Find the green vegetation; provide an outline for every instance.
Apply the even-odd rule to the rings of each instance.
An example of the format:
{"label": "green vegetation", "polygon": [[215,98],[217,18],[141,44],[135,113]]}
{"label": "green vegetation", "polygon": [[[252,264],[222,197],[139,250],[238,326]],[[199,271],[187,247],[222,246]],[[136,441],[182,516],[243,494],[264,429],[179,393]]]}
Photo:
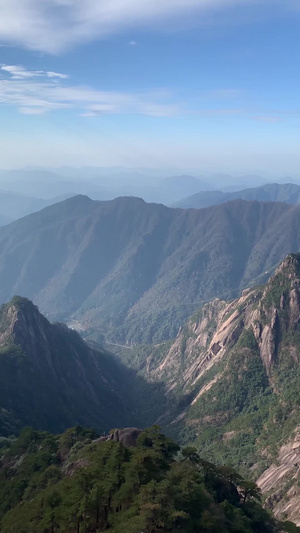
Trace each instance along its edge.
{"label": "green vegetation", "polygon": [[102,442],[93,441],[95,433],[76,426],[59,437],[25,428],[17,440],[9,444],[1,453],[0,480],[0,533],[76,533],[108,531],[112,533],[158,533],[162,531],[169,533],[195,533],[199,531],[206,533],[269,533],[283,531],[300,531],[292,524],[279,524],[260,506],[261,492],[254,483],[244,480],[230,467],[217,467],[201,458],[194,448],[183,448],[180,453],[178,445],[162,434],[157,426],[142,431],[137,440],[136,447],[126,448],[119,442],[110,441]]}
{"label": "green vegetation", "polygon": [[[298,223],[294,208],[286,204],[275,204],[238,201],[202,210],[188,210],[172,209],[156,204],[148,204],[137,198],[119,198],[110,202],[97,202],[82,196],[77,196],[26,217],[0,229],[0,301],[5,302],[12,296],[17,278],[20,293],[34,300],[51,319],[60,320],[74,319],[84,324],[88,337],[98,341],[104,334],[108,341],[121,344],[146,344],[162,342],[176,336],[179,327],[204,303],[215,297],[232,298],[260,276],[266,277],[291,249],[299,248]],[[272,236],[268,230],[272,226]]]}
{"label": "green vegetation", "polygon": [[[188,419],[195,432],[194,440],[204,456],[219,462],[224,462],[232,463],[240,472],[247,473],[249,468],[258,460],[258,452],[257,441],[269,416],[269,406],[272,395],[265,369],[258,352],[257,345],[252,330],[245,330],[241,336],[227,363],[221,379],[216,382],[188,411]],[[182,435],[185,440],[190,437],[189,432],[185,437],[185,429],[182,429]]]}
{"label": "green vegetation", "polygon": [[[254,299],[240,310],[240,321],[244,320],[244,313],[253,314],[253,323],[238,336],[234,344],[225,355],[204,373],[192,389],[195,398],[197,392],[211,382],[211,387],[194,403],[181,404],[186,410],[183,417],[179,417],[178,422],[169,426],[172,435],[179,433],[181,443],[196,443],[203,457],[218,463],[229,462],[242,474],[256,479],[277,457],[279,448],[293,437],[300,424],[299,404],[300,400],[300,378],[299,363],[300,329],[298,317],[300,262],[300,254],[292,254],[285,260],[284,264],[263,290],[259,289]],[[256,335],[260,336],[264,326],[269,336],[267,342],[271,351],[263,359],[253,332],[256,327]],[[174,391],[180,396],[180,389],[175,387]],[[181,393],[182,401],[186,397]],[[290,304],[292,296],[294,304]],[[218,375],[218,380],[212,381]]]}

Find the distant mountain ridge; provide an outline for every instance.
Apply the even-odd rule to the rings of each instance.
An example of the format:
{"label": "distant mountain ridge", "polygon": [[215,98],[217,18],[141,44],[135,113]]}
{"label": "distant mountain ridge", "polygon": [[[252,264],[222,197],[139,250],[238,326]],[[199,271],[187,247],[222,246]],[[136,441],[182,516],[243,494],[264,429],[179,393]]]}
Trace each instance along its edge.
{"label": "distant mountain ridge", "polygon": [[54,197],[58,197],[71,192],[78,194],[86,194],[95,200],[109,200],[121,196],[135,196],[143,198],[147,202],[163,203],[167,205],[180,201],[184,196],[189,196],[200,191],[215,190],[237,190],[242,188],[258,186],[267,183],[266,179],[257,175],[242,175],[235,177],[223,173],[207,175],[199,174],[199,170],[188,171],[184,169],[158,169],[115,167],[86,167],[81,168],[71,167],[50,168],[36,167],[31,167],[7,170],[0,170],[0,189],[31,196],[49,199]]}
{"label": "distant mountain ridge", "polygon": [[284,202],[290,204],[300,204],[300,185],[292,183],[286,183],[282,184],[274,183],[272,184],[267,184],[257,187],[244,189],[239,191],[227,192],[218,191],[216,190],[199,192],[183,199],[173,205],[174,207],[187,208],[202,208],[220,204],[237,199],[252,201],[254,200],[268,202]]}
{"label": "distant mountain ridge", "polygon": [[180,325],[206,301],[216,296],[226,298],[237,296],[242,289],[253,283],[263,282],[287,253],[300,250],[300,206],[291,206],[286,204],[237,201],[201,210],[189,210],[171,209],[159,204],[147,204],[141,199],[125,197],[108,202],[93,201],[84,196],[77,196],[33,214],[0,229],[0,302],[6,302],[15,294],[22,294],[34,301],[46,315],[55,320],[77,319],[87,334],[97,340],[97,333],[105,334],[110,341],[120,343],[158,342],[175,336]]}
{"label": "distant mountain ridge", "polygon": [[72,193],[87,195],[96,200],[111,200],[122,195],[142,197],[144,200],[165,203],[177,201],[185,194],[193,194],[209,187],[209,181],[189,175],[171,175],[167,177],[154,177],[139,171],[126,172],[122,171],[110,172],[103,169],[93,169],[85,168],[81,169],[70,169],[70,172],[65,172],[63,168],[59,170],[51,169],[23,169],[0,171],[0,189],[16,194],[20,194],[49,199]]}

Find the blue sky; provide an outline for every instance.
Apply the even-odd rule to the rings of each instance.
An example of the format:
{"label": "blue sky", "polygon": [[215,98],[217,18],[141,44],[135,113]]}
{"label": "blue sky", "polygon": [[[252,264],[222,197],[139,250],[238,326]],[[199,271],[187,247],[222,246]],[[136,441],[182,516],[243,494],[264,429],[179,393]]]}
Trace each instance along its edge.
{"label": "blue sky", "polygon": [[247,173],[258,172],[279,175],[300,175],[300,71],[299,66],[300,7],[298,0],[84,0],[1,0],[0,41],[0,168],[13,168],[26,165],[60,166],[107,165],[162,167],[176,167],[182,169],[198,169],[200,173],[218,172]]}

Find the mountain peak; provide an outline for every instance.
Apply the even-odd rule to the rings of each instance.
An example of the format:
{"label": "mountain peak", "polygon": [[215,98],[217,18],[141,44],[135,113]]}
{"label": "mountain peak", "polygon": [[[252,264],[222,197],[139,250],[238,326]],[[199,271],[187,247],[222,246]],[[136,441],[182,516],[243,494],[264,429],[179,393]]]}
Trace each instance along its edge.
{"label": "mountain peak", "polygon": [[[16,295],[7,304],[3,304],[0,308],[0,349],[11,343],[22,345],[25,339],[27,345],[29,339],[32,339],[38,331],[41,332],[50,325],[47,319],[41,315],[36,305],[34,305],[32,301],[24,297]],[[32,356],[32,354],[35,350],[28,346],[28,355]]]}
{"label": "mountain peak", "polygon": [[300,253],[291,253],[281,262],[275,273],[273,277],[274,278],[279,274],[287,274],[285,275],[293,274],[298,277],[300,277]]}
{"label": "mountain peak", "polygon": [[16,309],[25,311],[30,310],[35,310],[39,309],[35,306],[31,300],[25,297],[17,295],[15,295],[8,303],[1,307],[11,308],[9,307],[15,307]]}
{"label": "mountain peak", "polygon": [[[127,371],[111,356],[102,350],[91,347],[83,341],[79,334],[60,323],[51,324],[31,301],[16,295],[10,302],[0,307],[0,354],[1,362],[0,385],[0,434],[11,434],[11,426],[14,430],[22,425],[30,425],[36,428],[54,431],[60,431],[71,425],[86,424],[101,430],[109,429],[112,418],[116,427],[126,420],[127,424],[131,419],[131,397],[126,388]],[[3,409],[12,415],[7,428],[3,419]]]}
{"label": "mountain peak", "polygon": [[299,288],[300,288],[300,253],[291,253],[280,263],[273,276],[271,276],[265,287],[262,298],[264,304],[267,308],[271,306],[279,310],[283,308],[283,301],[289,299],[292,303],[296,296],[300,300]]}

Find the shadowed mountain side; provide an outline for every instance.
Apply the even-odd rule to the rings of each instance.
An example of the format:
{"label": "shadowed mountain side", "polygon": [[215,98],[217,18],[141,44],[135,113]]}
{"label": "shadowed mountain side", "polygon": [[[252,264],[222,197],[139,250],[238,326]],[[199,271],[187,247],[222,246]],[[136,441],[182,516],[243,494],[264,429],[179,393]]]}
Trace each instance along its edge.
{"label": "shadowed mountain side", "polygon": [[233,297],[251,283],[266,279],[270,272],[287,253],[300,250],[300,206],[290,206],[286,204],[236,201],[219,206],[198,210],[171,209],[159,204],[148,204],[137,198],[120,198],[107,202],[92,201],[88,197],[77,196],[49,207],[0,229],[0,301],[5,302],[15,294],[23,294],[39,305],[43,313],[55,320],[77,319],[83,332],[96,340],[103,332],[110,341],[122,344],[134,342],[156,342],[174,336],[182,322],[206,301],[214,297]]}
{"label": "shadowed mountain side", "polygon": [[[128,425],[142,426],[155,420],[167,406],[163,386],[148,384],[134,372],[125,368],[112,354],[100,348],[96,349],[86,344],[76,332],[59,323],[51,324],[47,320],[30,301],[24,298],[14,297],[10,303],[3,305],[0,309],[0,435],[7,436],[25,426],[29,425],[37,429],[59,432],[70,426],[83,425],[94,428],[101,432],[107,431],[112,427]],[[154,406],[150,399],[154,396],[160,400]]]}

